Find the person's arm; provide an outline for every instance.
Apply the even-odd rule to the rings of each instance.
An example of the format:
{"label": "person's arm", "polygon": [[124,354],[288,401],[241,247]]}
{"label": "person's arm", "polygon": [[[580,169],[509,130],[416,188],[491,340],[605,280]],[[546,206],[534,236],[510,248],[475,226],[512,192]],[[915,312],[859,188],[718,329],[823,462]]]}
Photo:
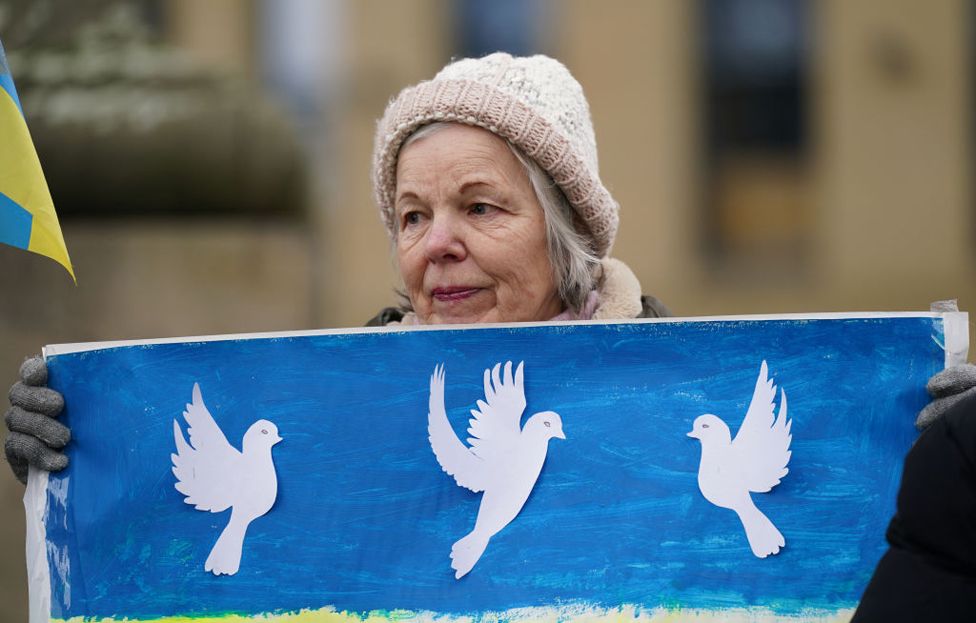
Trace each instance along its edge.
{"label": "person's arm", "polygon": [[959,400],[922,433],[906,457],[897,500],[897,507],[886,534],[890,547],[878,564],[851,623],[897,623],[904,621],[972,622],[976,611],[976,516],[976,396]]}
{"label": "person's arm", "polygon": [[15,475],[22,483],[26,484],[29,465],[47,471],[60,471],[68,465],[68,457],[61,451],[70,440],[70,430],[55,419],[62,411],[64,404],[62,395],[46,386],[48,375],[47,367],[42,357],[34,356],[24,361],[20,368],[20,379],[11,388],[9,394],[10,407],[5,416],[5,422],[8,430],[5,446],[5,454]]}

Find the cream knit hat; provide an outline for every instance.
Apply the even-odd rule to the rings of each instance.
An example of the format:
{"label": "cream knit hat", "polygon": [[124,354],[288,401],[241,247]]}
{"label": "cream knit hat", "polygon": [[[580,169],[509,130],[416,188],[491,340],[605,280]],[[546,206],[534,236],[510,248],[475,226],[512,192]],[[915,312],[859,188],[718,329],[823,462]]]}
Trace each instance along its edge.
{"label": "cream knit hat", "polygon": [[433,79],[405,89],[389,104],[377,127],[373,157],[373,186],[381,216],[391,237],[395,237],[397,229],[394,204],[398,152],[404,140],[420,126],[441,121],[455,122],[482,127],[513,143],[543,168],[559,186],[587,229],[585,233],[598,257],[607,255],[617,233],[619,207],[599,179],[596,144],[588,105],[581,87],[564,65],[547,56],[513,57],[506,53],[495,53],[478,59],[463,59],[447,65]]}

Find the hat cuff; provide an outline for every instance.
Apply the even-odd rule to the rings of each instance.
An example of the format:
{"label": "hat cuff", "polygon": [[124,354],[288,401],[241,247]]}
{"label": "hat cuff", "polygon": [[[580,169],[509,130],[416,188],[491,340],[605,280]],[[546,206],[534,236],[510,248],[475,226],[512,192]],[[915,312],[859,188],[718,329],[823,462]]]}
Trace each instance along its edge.
{"label": "hat cuff", "polygon": [[397,155],[405,139],[420,126],[438,122],[453,122],[483,128],[509,141],[520,149],[550,175],[586,226],[597,256],[608,255],[618,226],[618,207],[596,174],[573,148],[572,143],[546,119],[521,101],[501,90],[479,82],[464,80],[433,80],[405,89],[388,107],[377,129],[373,175],[377,202],[384,222],[391,237],[395,237],[397,229],[394,211]]}

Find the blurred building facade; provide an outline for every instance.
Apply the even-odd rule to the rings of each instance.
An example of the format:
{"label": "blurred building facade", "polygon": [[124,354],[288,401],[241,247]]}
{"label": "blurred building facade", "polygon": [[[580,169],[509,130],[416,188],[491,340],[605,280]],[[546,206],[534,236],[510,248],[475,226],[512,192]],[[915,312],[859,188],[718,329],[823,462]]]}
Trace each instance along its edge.
{"label": "blurred building facade", "polygon": [[[614,253],[633,266],[646,290],[659,296],[681,315],[808,311],[925,309],[931,300],[956,296],[965,308],[976,292],[976,202],[973,198],[973,1],[957,0],[932,4],[913,0],[848,3],[840,1],[704,0],[697,2],[521,2],[521,14],[509,14],[509,24],[523,24],[519,52],[542,51],[563,59],[583,85],[591,104],[601,158],[601,174],[622,206],[622,227]],[[324,207],[326,245],[319,270],[325,277],[321,325],[352,325],[390,300],[389,292],[396,282],[381,229],[376,227],[367,175],[374,122],[386,100],[403,86],[429,77],[452,55],[486,48],[459,44],[467,3],[430,0],[391,7],[386,3],[348,3],[342,11],[347,24],[334,127],[329,137],[342,157],[333,162]]]}
{"label": "blurred building facade", "polygon": [[[369,173],[374,124],[389,99],[405,86],[430,77],[452,57],[503,48],[519,53],[545,52],[562,60],[585,87],[595,125],[604,181],[621,205],[621,230],[613,253],[633,267],[645,289],[681,315],[926,309],[932,300],[957,297],[963,310],[976,306],[976,197],[973,193],[976,67],[976,3],[971,0],[721,0],[480,2],[461,0],[207,0],[80,0],[59,22],[53,1],[0,0],[0,34],[48,175],[78,279],[77,288],[51,261],[0,247],[0,380],[13,381],[20,360],[46,343],[237,332],[359,326],[381,307],[392,304],[397,283],[389,246],[372,200]],[[148,118],[193,102],[199,114],[192,123],[115,133],[117,148],[106,147],[105,126],[57,115],[58,90],[57,57],[36,54],[45,45],[76,61],[69,94],[94,101],[120,91],[97,68],[116,65],[130,93],[149,94]],[[3,622],[27,619],[23,563],[14,555],[0,566]],[[0,545],[22,548],[21,486],[0,474]],[[103,37],[114,38],[107,56],[80,56]],[[149,60],[148,76],[131,67],[138,58]],[[108,108],[102,119],[117,122],[123,113]]]}

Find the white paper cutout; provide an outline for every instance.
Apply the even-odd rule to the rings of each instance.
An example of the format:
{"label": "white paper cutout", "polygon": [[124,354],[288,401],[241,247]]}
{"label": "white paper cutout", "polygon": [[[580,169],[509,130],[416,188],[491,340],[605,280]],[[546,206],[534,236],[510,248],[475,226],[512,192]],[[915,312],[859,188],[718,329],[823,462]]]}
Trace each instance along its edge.
{"label": "white paper cutout", "polygon": [[202,401],[199,385],[194,383],[191,404],[187,404],[183,416],[188,425],[189,445],[185,440],[178,420],[174,420],[174,435],[177,453],[171,455],[177,490],[185,496],[185,503],[194,505],[196,509],[217,513],[232,508],[229,521],[217,540],[205,562],[204,569],[216,575],[238,573],[245,534],[250,523],[268,512],[275,502],[277,493],[277,477],[272,457],[272,446],[281,441],[276,425],[268,420],[259,420],[250,425],[243,438],[243,453],[231,446]]}
{"label": "white paper cutout", "polygon": [[692,431],[686,434],[701,441],[701,452],[698,481],[702,495],[714,505],[733,510],[742,522],[753,555],[762,558],[778,553],[785,544],[784,537],[771,521],[755,505],[749,492],[765,493],[777,485],[788,472],[787,465],[791,456],[791,421],[787,419],[787,402],[785,390],[781,390],[780,414],[774,418],[774,401],[777,387],[768,378],[767,362],[763,360],[753,395],[747,413],[733,441],[726,423],[713,414],[704,414],[695,419]]}
{"label": "white paper cutout", "polygon": [[469,447],[465,446],[456,435],[447,418],[444,403],[444,366],[436,366],[430,381],[428,430],[431,447],[442,469],[454,478],[458,485],[474,492],[484,492],[473,531],[453,544],[450,556],[456,579],[460,579],[471,570],[483,553],[491,537],[499,532],[518,515],[534,487],[545,461],[549,438],[565,439],[560,416],[556,412],[547,411],[533,414],[521,428],[521,420],[526,404],[523,381],[523,363],[519,363],[513,378],[511,362],[507,362],[500,374],[500,363],[484,372],[484,400],[477,400],[478,409],[471,411]]}

